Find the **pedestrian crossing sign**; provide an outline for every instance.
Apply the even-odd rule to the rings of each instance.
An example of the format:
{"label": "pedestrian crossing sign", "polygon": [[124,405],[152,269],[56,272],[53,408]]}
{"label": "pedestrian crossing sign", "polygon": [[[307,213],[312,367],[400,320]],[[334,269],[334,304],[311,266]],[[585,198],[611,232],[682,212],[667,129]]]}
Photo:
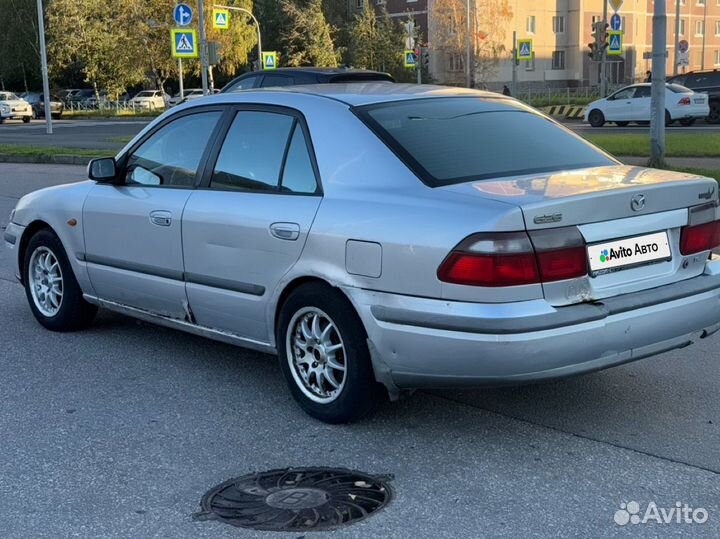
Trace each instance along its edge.
{"label": "pedestrian crossing sign", "polygon": [[263,70],[272,70],[277,69],[278,59],[277,52],[262,52]]}
{"label": "pedestrian crossing sign", "polygon": [[198,50],[195,30],[189,29],[171,29],[172,53],[173,57],[180,58],[198,58]]}
{"label": "pedestrian crossing sign", "polygon": [[608,33],[608,45],[607,54],[610,56],[617,56],[623,54],[623,36],[622,32],[618,31],[612,31]]}
{"label": "pedestrian crossing sign", "polygon": [[520,39],[517,43],[517,60],[531,61],[533,58],[533,39]]}
{"label": "pedestrian crossing sign", "polygon": [[404,66],[407,68],[413,68],[417,67],[417,56],[415,50],[404,50]]}
{"label": "pedestrian crossing sign", "polygon": [[212,14],[213,28],[218,29],[229,29],[230,14],[228,9],[214,8]]}

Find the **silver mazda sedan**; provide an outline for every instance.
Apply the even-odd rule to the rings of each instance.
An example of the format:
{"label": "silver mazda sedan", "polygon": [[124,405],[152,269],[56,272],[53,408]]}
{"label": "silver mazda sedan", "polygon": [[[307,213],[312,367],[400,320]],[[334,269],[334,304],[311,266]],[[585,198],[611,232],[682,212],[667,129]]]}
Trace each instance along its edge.
{"label": "silver mazda sedan", "polygon": [[521,383],[594,371],[688,345],[720,329],[720,259],[710,254],[720,243],[718,192],[715,180],[680,173],[625,166],[556,123],[514,99],[478,91],[414,85],[356,84],[311,86],[221,94],[171,109],[147,127],[114,158],[96,159],[89,166],[89,181],[41,190],[21,198],[3,237],[17,258],[17,271],[36,319],[49,330],[68,331],[88,326],[99,307],[211,338],[280,355],[280,365],[294,398],[307,413],[326,422],[346,422],[367,414],[377,402],[415,388]]}

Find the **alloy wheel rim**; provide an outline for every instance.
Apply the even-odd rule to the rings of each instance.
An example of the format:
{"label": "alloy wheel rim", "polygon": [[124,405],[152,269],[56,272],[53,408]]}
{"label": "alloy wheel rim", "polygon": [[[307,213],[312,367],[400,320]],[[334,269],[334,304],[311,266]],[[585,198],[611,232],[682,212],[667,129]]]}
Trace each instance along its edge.
{"label": "alloy wheel rim", "polygon": [[306,307],[296,312],[289,323],[286,338],[287,359],[294,380],[305,396],[315,402],[327,404],[336,400],[344,388],[347,377],[347,358],[343,340],[337,327],[331,318],[321,309],[314,307]]}
{"label": "alloy wheel rim", "polygon": [[35,307],[46,317],[53,317],[59,312],[62,302],[64,288],[62,271],[58,260],[54,253],[46,247],[38,247],[33,253],[30,260],[28,271],[29,286]]}

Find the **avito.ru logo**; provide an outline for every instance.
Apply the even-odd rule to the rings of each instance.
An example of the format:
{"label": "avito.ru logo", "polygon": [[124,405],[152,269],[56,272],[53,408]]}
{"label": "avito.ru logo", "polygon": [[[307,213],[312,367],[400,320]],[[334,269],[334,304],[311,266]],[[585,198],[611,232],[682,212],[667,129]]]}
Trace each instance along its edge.
{"label": "avito.ru logo", "polygon": [[693,508],[678,501],[675,506],[670,508],[658,507],[655,502],[650,502],[643,513],[639,503],[634,501],[620,504],[620,509],[615,512],[614,517],[615,523],[622,526],[628,524],[643,524],[647,523],[668,524],[674,523],[679,524],[703,524],[708,520],[709,516],[708,511],[703,508]]}

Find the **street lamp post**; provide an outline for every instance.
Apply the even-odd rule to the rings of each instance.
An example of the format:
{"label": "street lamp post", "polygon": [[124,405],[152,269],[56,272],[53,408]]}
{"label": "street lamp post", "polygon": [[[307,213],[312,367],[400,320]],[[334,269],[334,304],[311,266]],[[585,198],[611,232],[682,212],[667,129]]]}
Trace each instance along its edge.
{"label": "street lamp post", "polygon": [[471,57],[471,0],[467,0],[466,34],[466,59],[465,63],[466,71],[466,85],[469,89],[472,84]]}
{"label": "street lamp post", "polygon": [[262,69],[262,52],[261,31],[259,23],[257,19],[252,12],[244,8],[222,5],[214,4],[214,7],[223,9],[227,9],[233,11],[237,11],[242,12],[250,16],[254,23],[256,27],[257,31],[257,37],[258,43],[257,47],[258,53],[258,69]]}
{"label": "street lamp post", "polygon": [[46,124],[46,134],[52,134],[52,119],[50,99],[49,77],[48,70],[44,24],[44,15],[43,11],[42,0],[37,0],[38,29],[41,58],[41,65],[43,82],[44,102],[44,112]]}

